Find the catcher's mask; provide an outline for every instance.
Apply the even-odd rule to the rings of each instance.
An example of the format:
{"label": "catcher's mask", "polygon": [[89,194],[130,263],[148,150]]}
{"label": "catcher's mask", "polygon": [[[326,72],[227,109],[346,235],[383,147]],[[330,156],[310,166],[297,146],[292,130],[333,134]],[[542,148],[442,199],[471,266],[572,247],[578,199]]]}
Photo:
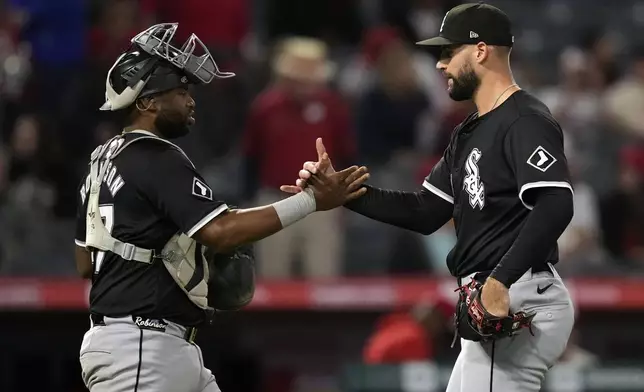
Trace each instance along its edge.
{"label": "catcher's mask", "polygon": [[[109,111],[115,111],[128,107],[138,99],[190,84],[208,84],[215,78],[229,78],[235,76],[234,72],[221,72],[205,44],[193,33],[179,49],[171,44],[179,23],[166,23],[152,26],[132,38],[130,48],[118,58],[109,71],[106,80],[106,101],[100,110]],[[202,55],[194,54],[197,49]]]}

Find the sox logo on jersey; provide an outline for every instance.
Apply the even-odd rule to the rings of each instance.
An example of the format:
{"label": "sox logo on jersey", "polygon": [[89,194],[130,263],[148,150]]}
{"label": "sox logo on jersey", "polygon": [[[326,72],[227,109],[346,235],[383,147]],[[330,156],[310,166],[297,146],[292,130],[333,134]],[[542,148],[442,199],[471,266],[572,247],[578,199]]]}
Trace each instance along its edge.
{"label": "sox logo on jersey", "polygon": [[483,154],[476,148],[474,148],[467,157],[465,168],[467,174],[464,179],[463,183],[463,187],[469,196],[469,202],[473,209],[478,206],[480,210],[485,206],[485,187],[480,178],[479,168],[477,164]]}

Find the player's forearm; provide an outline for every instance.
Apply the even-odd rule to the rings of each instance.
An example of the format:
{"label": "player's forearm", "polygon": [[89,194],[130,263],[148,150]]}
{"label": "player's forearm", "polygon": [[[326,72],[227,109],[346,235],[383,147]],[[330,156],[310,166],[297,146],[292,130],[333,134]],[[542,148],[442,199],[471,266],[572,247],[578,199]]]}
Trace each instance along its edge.
{"label": "player's forearm", "polygon": [[558,239],[571,221],[574,210],[572,193],[568,189],[562,188],[546,188],[541,190],[536,200],[535,205],[515,242],[499,263],[490,276],[499,281],[508,287],[515,282],[531,267],[546,262],[551,254],[555,249]]}
{"label": "player's forearm", "polygon": [[453,205],[424,189],[419,192],[409,192],[381,189],[368,186],[368,190],[365,195],[345,205],[350,210],[372,219],[423,234],[428,235],[442,227],[452,217]]}
{"label": "player's forearm", "polygon": [[232,210],[210,222],[195,235],[196,240],[223,253],[231,251],[240,246],[258,241],[276,233],[285,227],[302,219],[316,210],[315,201],[312,195],[301,193],[270,205],[246,209],[238,209]]}
{"label": "player's forearm", "polygon": [[212,247],[223,253],[234,250],[237,247],[249,243],[260,240],[273,234],[282,229],[282,225],[274,208],[271,205],[247,209],[232,210],[217,220],[217,224],[209,231],[203,241],[207,246]]}

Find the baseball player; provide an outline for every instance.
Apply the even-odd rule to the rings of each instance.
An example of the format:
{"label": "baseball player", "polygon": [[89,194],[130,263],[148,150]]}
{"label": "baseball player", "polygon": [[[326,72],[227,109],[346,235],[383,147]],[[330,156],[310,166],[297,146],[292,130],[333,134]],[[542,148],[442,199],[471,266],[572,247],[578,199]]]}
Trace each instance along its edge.
{"label": "baseball player", "polygon": [[290,197],[270,205],[245,210],[233,209],[217,199],[213,191],[199,174],[183,151],[169,140],[185,135],[193,121],[194,104],[189,86],[235,75],[220,71],[211,55],[194,34],[181,46],[171,43],[178,24],[161,24],[150,27],[133,38],[131,48],[118,58],[108,73],[106,83],[106,101],[101,110],[127,111],[129,124],[122,133],[96,149],[91,155],[87,176],[80,186],[76,238],[76,261],[79,272],[92,280],[90,296],[90,328],[83,338],[80,354],[83,380],[91,392],[136,392],[219,391],[214,376],[204,365],[200,349],[194,343],[196,328],[210,323],[216,310],[235,310],[251,302],[254,288],[253,256],[240,247],[268,236],[316,211],[334,208],[363,193],[359,188],[368,176],[363,168],[354,167],[338,174],[316,176],[314,190]]}
{"label": "baseball player", "polygon": [[[440,54],[437,67],[446,77],[449,96],[456,101],[473,100],[477,110],[456,127],[442,158],[427,176],[419,192],[403,192],[370,187],[364,196],[346,205],[349,209],[376,220],[428,235],[453,218],[458,241],[448,256],[447,265],[460,286],[455,320],[458,334],[461,338],[461,350],[449,380],[447,392],[497,391],[539,391],[549,368],[554,365],[566,346],[574,321],[571,299],[563,281],[553,267],[558,261],[557,240],[573,216],[573,193],[564,152],[562,131],[545,105],[514,83],[509,58],[514,39],[509,18],[499,9],[483,3],[459,5],[448,12],[442,22],[439,36],[418,43],[435,47]],[[318,140],[318,162],[306,162],[295,186],[283,186],[282,190],[293,193],[301,191],[311,180],[311,173],[334,173],[322,143]]]}

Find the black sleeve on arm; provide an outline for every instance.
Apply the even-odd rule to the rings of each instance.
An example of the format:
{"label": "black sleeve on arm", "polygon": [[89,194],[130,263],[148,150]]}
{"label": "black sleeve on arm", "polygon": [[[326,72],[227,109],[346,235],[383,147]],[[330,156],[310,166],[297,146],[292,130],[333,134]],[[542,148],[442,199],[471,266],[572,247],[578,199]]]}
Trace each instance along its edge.
{"label": "black sleeve on arm", "polygon": [[520,199],[527,209],[531,209],[533,204],[535,190],[543,188],[566,188],[571,194],[573,189],[564,148],[563,132],[558,124],[551,118],[539,115],[524,115],[514,122],[508,131],[504,141],[504,149],[505,155],[513,170]]}
{"label": "black sleeve on arm", "polygon": [[529,268],[542,262],[546,261],[557,245],[557,241],[571,220],[574,212],[573,195],[569,189],[558,187],[535,188],[534,207],[529,214],[525,224],[511,248],[503,257],[490,276],[499,281],[508,287],[518,280]]}
{"label": "black sleeve on arm", "polygon": [[349,209],[369,218],[423,234],[428,235],[442,227],[452,217],[453,205],[425,188],[418,192],[407,192],[381,189],[367,186],[368,190],[365,195],[345,205]]}

